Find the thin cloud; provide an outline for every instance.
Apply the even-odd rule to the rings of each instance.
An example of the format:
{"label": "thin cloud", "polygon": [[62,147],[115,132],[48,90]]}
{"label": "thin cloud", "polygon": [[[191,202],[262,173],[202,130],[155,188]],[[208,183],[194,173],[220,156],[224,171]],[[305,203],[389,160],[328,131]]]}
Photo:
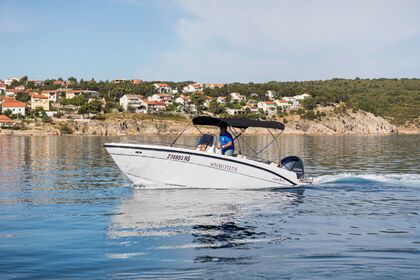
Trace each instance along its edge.
{"label": "thin cloud", "polygon": [[[384,75],[399,76],[402,65],[396,68],[394,57],[386,58],[387,50],[418,35],[420,31],[420,20],[418,16],[420,2],[415,0],[397,1],[386,0],[352,1],[265,0],[261,1],[232,0],[228,1],[174,0],[177,5],[186,12],[187,16],[180,18],[175,28],[179,41],[177,47],[157,57],[152,68],[159,68],[159,74],[169,78],[184,79],[211,80],[217,79],[246,81],[321,79],[339,76],[350,77],[360,76],[373,77]],[[407,59],[401,58],[400,63],[407,63]]]}

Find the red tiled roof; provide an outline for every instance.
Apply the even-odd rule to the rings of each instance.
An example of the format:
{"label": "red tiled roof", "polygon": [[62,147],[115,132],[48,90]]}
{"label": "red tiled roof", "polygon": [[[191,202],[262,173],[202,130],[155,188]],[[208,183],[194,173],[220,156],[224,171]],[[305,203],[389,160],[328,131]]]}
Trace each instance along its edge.
{"label": "red tiled roof", "polygon": [[43,95],[38,95],[34,93],[32,94],[31,95],[32,98],[41,99],[48,99],[48,97]]}
{"label": "red tiled roof", "polygon": [[25,103],[20,101],[12,100],[5,100],[2,105],[3,108],[12,108],[21,107],[25,107]]}
{"label": "red tiled roof", "polygon": [[169,87],[169,85],[164,83],[158,83],[157,85],[160,87]]}
{"label": "red tiled roof", "polygon": [[0,115],[0,123],[9,123],[13,122],[10,118],[4,115]]}
{"label": "red tiled roof", "polygon": [[162,105],[166,106],[167,105],[163,102],[155,101],[145,101],[143,102],[149,105]]}

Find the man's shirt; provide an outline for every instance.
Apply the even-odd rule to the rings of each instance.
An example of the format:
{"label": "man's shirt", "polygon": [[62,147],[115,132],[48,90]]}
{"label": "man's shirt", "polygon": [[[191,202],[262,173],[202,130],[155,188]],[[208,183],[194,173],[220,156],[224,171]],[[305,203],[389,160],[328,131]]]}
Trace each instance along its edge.
{"label": "man's shirt", "polygon": [[223,153],[228,150],[234,149],[234,144],[232,135],[228,132],[226,131],[222,133],[221,133],[219,137],[219,141],[221,146],[223,146],[229,143],[230,142],[232,142],[232,145],[230,147],[224,148],[221,149]]}

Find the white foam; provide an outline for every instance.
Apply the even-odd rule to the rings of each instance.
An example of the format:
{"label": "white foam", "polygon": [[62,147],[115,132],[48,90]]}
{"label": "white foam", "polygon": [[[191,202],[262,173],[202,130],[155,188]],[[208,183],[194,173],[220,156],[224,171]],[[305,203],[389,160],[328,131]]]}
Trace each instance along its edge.
{"label": "white foam", "polygon": [[420,174],[366,174],[344,173],[333,175],[325,175],[314,178],[314,184],[321,184],[337,182],[344,181],[351,181],[352,179],[356,181],[364,181],[362,180],[376,182],[393,183],[407,185],[415,185],[420,186]]}

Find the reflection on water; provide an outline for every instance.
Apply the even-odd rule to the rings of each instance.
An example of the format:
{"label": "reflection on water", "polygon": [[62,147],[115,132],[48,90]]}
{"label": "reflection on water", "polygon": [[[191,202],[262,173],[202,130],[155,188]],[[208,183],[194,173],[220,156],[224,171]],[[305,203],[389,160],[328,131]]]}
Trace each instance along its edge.
{"label": "reflection on water", "polygon": [[[346,279],[389,278],[416,279],[418,274],[418,257],[420,253],[420,175],[418,163],[420,152],[418,136],[373,136],[317,137],[287,136],[281,138],[279,149],[282,157],[293,154],[303,157],[307,169],[315,179],[315,185],[305,189],[275,189],[236,191],[231,190],[179,189],[155,190],[133,189],[101,145],[105,142],[134,140],[140,138],[144,141],[171,141],[171,137],[6,137],[0,136],[0,278],[195,278],[292,278],[315,279],[338,278]],[[270,140],[268,136],[246,138],[248,142],[260,149]],[[271,160],[279,160],[274,146],[263,155]],[[196,137],[185,137],[180,140],[187,145],[195,143]]]}
{"label": "reflection on water", "polygon": [[[133,198],[128,200],[117,210],[119,214],[112,217],[112,225],[108,232],[110,238],[115,238],[131,236],[172,236],[186,234],[191,234],[193,238],[192,243],[188,244],[176,245],[177,248],[184,247],[205,248],[232,247],[247,243],[258,238],[266,238],[267,232],[256,232],[256,227],[248,224],[243,226],[239,225],[242,220],[247,220],[248,216],[259,212],[264,208],[264,215],[275,213],[280,214],[282,210],[303,202],[303,189],[295,191],[241,191],[221,190],[217,192],[212,190],[200,189],[158,190],[141,190],[134,190]],[[160,245],[159,248],[171,248],[170,246]]]}

